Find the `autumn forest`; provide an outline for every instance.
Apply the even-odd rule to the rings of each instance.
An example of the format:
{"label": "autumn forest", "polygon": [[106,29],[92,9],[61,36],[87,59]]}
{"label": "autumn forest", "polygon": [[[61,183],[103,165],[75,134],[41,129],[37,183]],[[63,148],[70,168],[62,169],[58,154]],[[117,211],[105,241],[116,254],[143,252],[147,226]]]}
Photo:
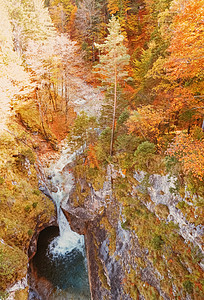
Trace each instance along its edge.
{"label": "autumn forest", "polygon": [[[83,149],[77,157],[72,171],[76,180],[76,188],[73,195],[73,207],[84,207],[91,186],[96,190],[102,189],[106,176],[107,168],[111,167],[111,180],[114,197],[114,209],[116,216],[121,210],[125,219],[122,223],[124,229],[131,230],[136,234],[141,247],[149,250],[149,259],[163,277],[161,284],[164,294],[148,282],[144,289],[143,280],[138,279],[136,270],[131,267],[125,274],[123,285],[125,293],[132,299],[204,299],[203,263],[203,235],[197,243],[182,241],[174,225],[165,221],[170,212],[165,204],[157,204],[150,213],[148,209],[152,204],[147,193],[151,176],[155,174],[175,178],[175,185],[170,192],[184,199],[176,204],[176,208],[184,215],[187,221],[197,226],[203,226],[204,203],[204,0],[18,0],[0,0],[0,160],[0,206],[2,219],[0,228],[0,300],[6,297],[5,288],[26,274],[27,249],[37,222],[45,224],[54,213],[53,205],[39,193],[37,176],[40,160],[45,166],[50,156],[58,156],[62,142],[67,143],[73,152]],[[105,211],[100,223],[109,233],[110,256],[116,248],[117,240],[114,226]],[[135,183],[135,172],[143,176],[144,192],[138,190],[137,200],[133,200],[130,189]],[[136,264],[143,269],[145,260],[141,257]],[[28,161],[31,171],[28,184],[27,179]],[[82,189],[80,185],[82,179],[89,183]],[[106,279],[101,279],[102,285],[108,291]],[[24,216],[22,220],[17,222],[20,210]],[[171,281],[167,275],[167,268],[171,273]],[[101,263],[98,264],[100,278]],[[18,268],[15,261],[20,261]]]}

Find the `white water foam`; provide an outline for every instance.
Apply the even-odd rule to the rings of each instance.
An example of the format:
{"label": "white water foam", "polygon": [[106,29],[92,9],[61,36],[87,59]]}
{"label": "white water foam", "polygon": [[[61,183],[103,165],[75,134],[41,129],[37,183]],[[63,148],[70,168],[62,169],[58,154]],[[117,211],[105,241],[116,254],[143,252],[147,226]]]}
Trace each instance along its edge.
{"label": "white water foam", "polygon": [[60,232],[60,235],[51,242],[49,247],[49,251],[52,257],[55,257],[59,255],[64,255],[68,252],[71,252],[72,250],[77,248],[79,250],[83,253],[84,251],[84,237],[71,230],[70,226],[67,220],[62,211],[63,210],[60,210],[58,216],[58,220]]}
{"label": "white water foam", "polygon": [[74,249],[76,249],[84,253],[84,237],[72,231],[68,222],[65,216],[60,207],[61,203],[68,200],[70,192],[73,186],[73,176],[70,170],[67,171],[63,170],[67,164],[72,162],[77,154],[69,154],[69,149],[65,148],[62,152],[59,160],[52,166],[51,166],[49,170],[52,175],[52,184],[59,190],[55,193],[52,193],[52,197],[55,202],[57,209],[57,215],[60,235],[54,239],[51,243],[49,247],[48,254],[53,258],[59,255],[65,255],[65,253],[70,252]]}

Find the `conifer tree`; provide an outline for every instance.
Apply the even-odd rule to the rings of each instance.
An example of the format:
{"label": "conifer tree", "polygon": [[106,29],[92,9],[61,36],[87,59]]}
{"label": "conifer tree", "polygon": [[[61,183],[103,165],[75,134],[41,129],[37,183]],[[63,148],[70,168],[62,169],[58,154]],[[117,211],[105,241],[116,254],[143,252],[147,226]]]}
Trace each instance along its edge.
{"label": "conifer tree", "polygon": [[124,37],[121,33],[121,27],[119,22],[114,15],[109,22],[108,28],[109,34],[106,38],[104,44],[96,44],[96,46],[101,52],[99,65],[95,66],[96,72],[100,74],[101,79],[105,84],[109,86],[114,85],[114,102],[112,122],[112,128],[110,150],[110,156],[113,152],[113,148],[115,125],[116,117],[117,95],[117,87],[118,83],[128,77],[128,73],[125,69],[129,62],[130,57],[127,53],[127,49],[124,44]]}

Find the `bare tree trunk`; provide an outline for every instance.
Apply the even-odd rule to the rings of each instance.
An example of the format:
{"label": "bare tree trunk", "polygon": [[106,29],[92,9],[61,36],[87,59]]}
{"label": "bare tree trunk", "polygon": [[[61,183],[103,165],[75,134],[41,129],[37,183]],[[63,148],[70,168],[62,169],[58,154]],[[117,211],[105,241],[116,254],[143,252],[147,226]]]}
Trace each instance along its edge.
{"label": "bare tree trunk", "polygon": [[92,45],[92,61],[94,64],[95,60],[95,39],[93,36]]}
{"label": "bare tree trunk", "polygon": [[115,79],[114,94],[114,101],[113,116],[112,130],[111,135],[110,153],[111,157],[113,153],[113,145],[114,139],[115,125],[116,113],[117,97],[117,66],[115,61]]}
{"label": "bare tree trunk", "polygon": [[187,132],[189,136],[191,129],[191,124],[189,122],[188,127],[188,131]]}
{"label": "bare tree trunk", "polygon": [[63,78],[64,79],[62,74],[61,81],[61,106],[60,107],[62,112],[63,107],[63,103],[64,91],[64,82]]}
{"label": "bare tree trunk", "polygon": [[66,112],[65,110],[66,118],[66,124],[68,120],[68,111],[69,97],[69,87],[70,86],[66,87],[67,92],[66,95],[67,93],[66,98],[65,101],[66,99]]}
{"label": "bare tree trunk", "polygon": [[49,95],[49,100],[50,100],[54,110],[55,111],[54,99],[53,98],[51,91],[51,84],[50,82],[47,86]]}
{"label": "bare tree trunk", "polygon": [[69,98],[68,94],[68,90],[67,81],[66,72],[65,75],[65,121],[67,125],[68,118],[67,113],[68,115],[68,96]]}
{"label": "bare tree trunk", "polygon": [[53,91],[54,95],[53,104],[53,108],[55,112],[57,109],[57,100],[56,102],[57,98],[56,86],[53,82]]}
{"label": "bare tree trunk", "polygon": [[41,107],[41,102],[39,96],[38,98],[38,93],[36,88],[35,92],[36,96],[36,101],[38,105],[39,110],[39,114],[41,121],[42,128],[44,133],[45,138],[48,139],[44,124],[43,113]]}

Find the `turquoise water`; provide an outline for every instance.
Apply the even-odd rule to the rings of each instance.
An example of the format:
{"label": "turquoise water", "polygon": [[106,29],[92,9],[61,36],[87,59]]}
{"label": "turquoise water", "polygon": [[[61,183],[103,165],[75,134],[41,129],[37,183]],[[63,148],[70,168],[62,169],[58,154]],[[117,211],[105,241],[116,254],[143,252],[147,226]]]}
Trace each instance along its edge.
{"label": "turquoise water", "polygon": [[59,230],[55,227],[48,227],[40,233],[38,241],[38,249],[36,254],[33,259],[33,265],[35,270],[37,270],[37,278],[44,278],[51,283],[52,288],[50,292],[49,300],[90,300],[90,294],[88,278],[85,255],[83,249],[77,247],[70,251],[68,251],[62,254],[58,253],[53,255],[52,250],[49,246],[52,242],[59,234]]}

